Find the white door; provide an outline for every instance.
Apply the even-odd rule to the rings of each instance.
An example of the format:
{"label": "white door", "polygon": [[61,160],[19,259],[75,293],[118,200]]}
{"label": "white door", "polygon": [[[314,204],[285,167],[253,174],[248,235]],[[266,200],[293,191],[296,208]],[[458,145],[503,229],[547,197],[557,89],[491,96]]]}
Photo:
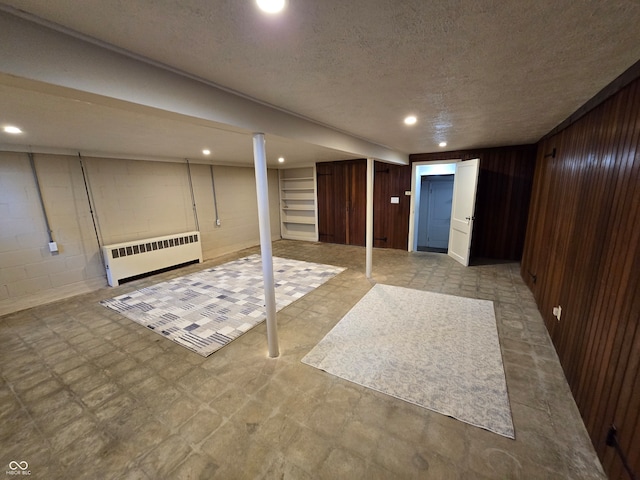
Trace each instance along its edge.
{"label": "white door", "polygon": [[479,159],[457,162],[454,180],[453,197],[448,253],[453,258],[462,264],[468,266],[473,225],[476,191],[479,167]]}
{"label": "white door", "polygon": [[427,220],[427,247],[446,250],[448,246],[451,219],[453,187],[453,178],[442,179],[438,178],[430,182],[429,195],[429,202]]}

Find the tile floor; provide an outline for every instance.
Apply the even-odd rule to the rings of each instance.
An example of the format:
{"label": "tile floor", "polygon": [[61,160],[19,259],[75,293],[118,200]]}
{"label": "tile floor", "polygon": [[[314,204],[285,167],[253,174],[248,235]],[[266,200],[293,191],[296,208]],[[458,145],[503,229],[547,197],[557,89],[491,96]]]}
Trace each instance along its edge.
{"label": "tile floor", "polygon": [[[62,479],[398,479],[411,478],[530,479],[604,478],[532,296],[520,278],[518,264],[500,263],[463,268],[443,254],[374,250],[374,277],[377,282],[494,301],[516,435],[515,441],[344,381],[301,363],[301,359],[372,286],[364,276],[364,248],[288,241],[274,242],[274,255],[348,267],[344,272],[278,313],[281,353],[278,359],[268,359],[264,323],[206,359],[97,304],[100,300],[203,268],[198,265],[0,317],[0,463],[5,471],[11,461],[28,461],[31,478]],[[260,251],[254,248],[205,263],[207,267]]]}

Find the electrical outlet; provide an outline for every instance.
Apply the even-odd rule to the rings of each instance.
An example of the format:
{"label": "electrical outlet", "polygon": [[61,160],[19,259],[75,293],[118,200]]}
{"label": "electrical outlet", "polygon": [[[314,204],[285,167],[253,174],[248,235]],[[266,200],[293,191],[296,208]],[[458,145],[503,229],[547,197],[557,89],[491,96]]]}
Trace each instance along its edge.
{"label": "electrical outlet", "polygon": [[556,317],[558,321],[560,321],[562,312],[562,307],[560,306],[555,307],[554,305],[552,312],[555,317]]}
{"label": "electrical outlet", "polygon": [[606,445],[610,447],[615,446],[617,443],[617,430],[616,425],[612,424],[609,429],[606,439]]}
{"label": "electrical outlet", "polygon": [[220,219],[216,219],[216,225],[219,226],[221,225],[221,221]]}

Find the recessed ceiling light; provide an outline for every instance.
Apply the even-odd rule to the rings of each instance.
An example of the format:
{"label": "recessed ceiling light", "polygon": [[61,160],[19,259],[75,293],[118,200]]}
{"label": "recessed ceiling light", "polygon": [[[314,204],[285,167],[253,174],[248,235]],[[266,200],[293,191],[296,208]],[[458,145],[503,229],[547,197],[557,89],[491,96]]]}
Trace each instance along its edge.
{"label": "recessed ceiling light", "polygon": [[210,153],[211,153],[209,149],[203,149],[202,152],[204,155],[210,155]]}
{"label": "recessed ceiling light", "polygon": [[443,141],[439,143],[439,147],[445,147],[447,146],[447,142]]}
{"label": "recessed ceiling light", "polygon": [[8,126],[3,127],[4,132],[7,133],[14,134],[18,134],[22,133],[22,130],[19,128],[15,126],[8,125]]}
{"label": "recessed ceiling light", "polygon": [[267,13],[278,13],[284,9],[285,5],[285,0],[257,0],[257,4],[260,9]]}
{"label": "recessed ceiling light", "polygon": [[278,160],[279,163],[284,163],[285,160],[284,157],[279,157]]}
{"label": "recessed ceiling light", "polygon": [[404,123],[408,125],[413,125],[417,122],[417,118],[414,116],[408,116],[404,119]]}

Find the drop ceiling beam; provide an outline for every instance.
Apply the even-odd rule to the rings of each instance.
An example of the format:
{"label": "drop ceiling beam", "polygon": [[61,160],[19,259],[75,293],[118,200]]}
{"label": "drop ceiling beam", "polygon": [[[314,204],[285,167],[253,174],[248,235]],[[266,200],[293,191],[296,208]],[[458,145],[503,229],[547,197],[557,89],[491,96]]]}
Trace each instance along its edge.
{"label": "drop ceiling beam", "polygon": [[26,19],[7,12],[5,7],[0,13],[0,69],[1,73],[112,99],[122,109],[122,102],[139,105],[226,125],[251,133],[259,131],[360,156],[374,158],[396,164],[408,164],[408,155],[342,132],[212,85],[200,80],[126,54],[79,37]]}

